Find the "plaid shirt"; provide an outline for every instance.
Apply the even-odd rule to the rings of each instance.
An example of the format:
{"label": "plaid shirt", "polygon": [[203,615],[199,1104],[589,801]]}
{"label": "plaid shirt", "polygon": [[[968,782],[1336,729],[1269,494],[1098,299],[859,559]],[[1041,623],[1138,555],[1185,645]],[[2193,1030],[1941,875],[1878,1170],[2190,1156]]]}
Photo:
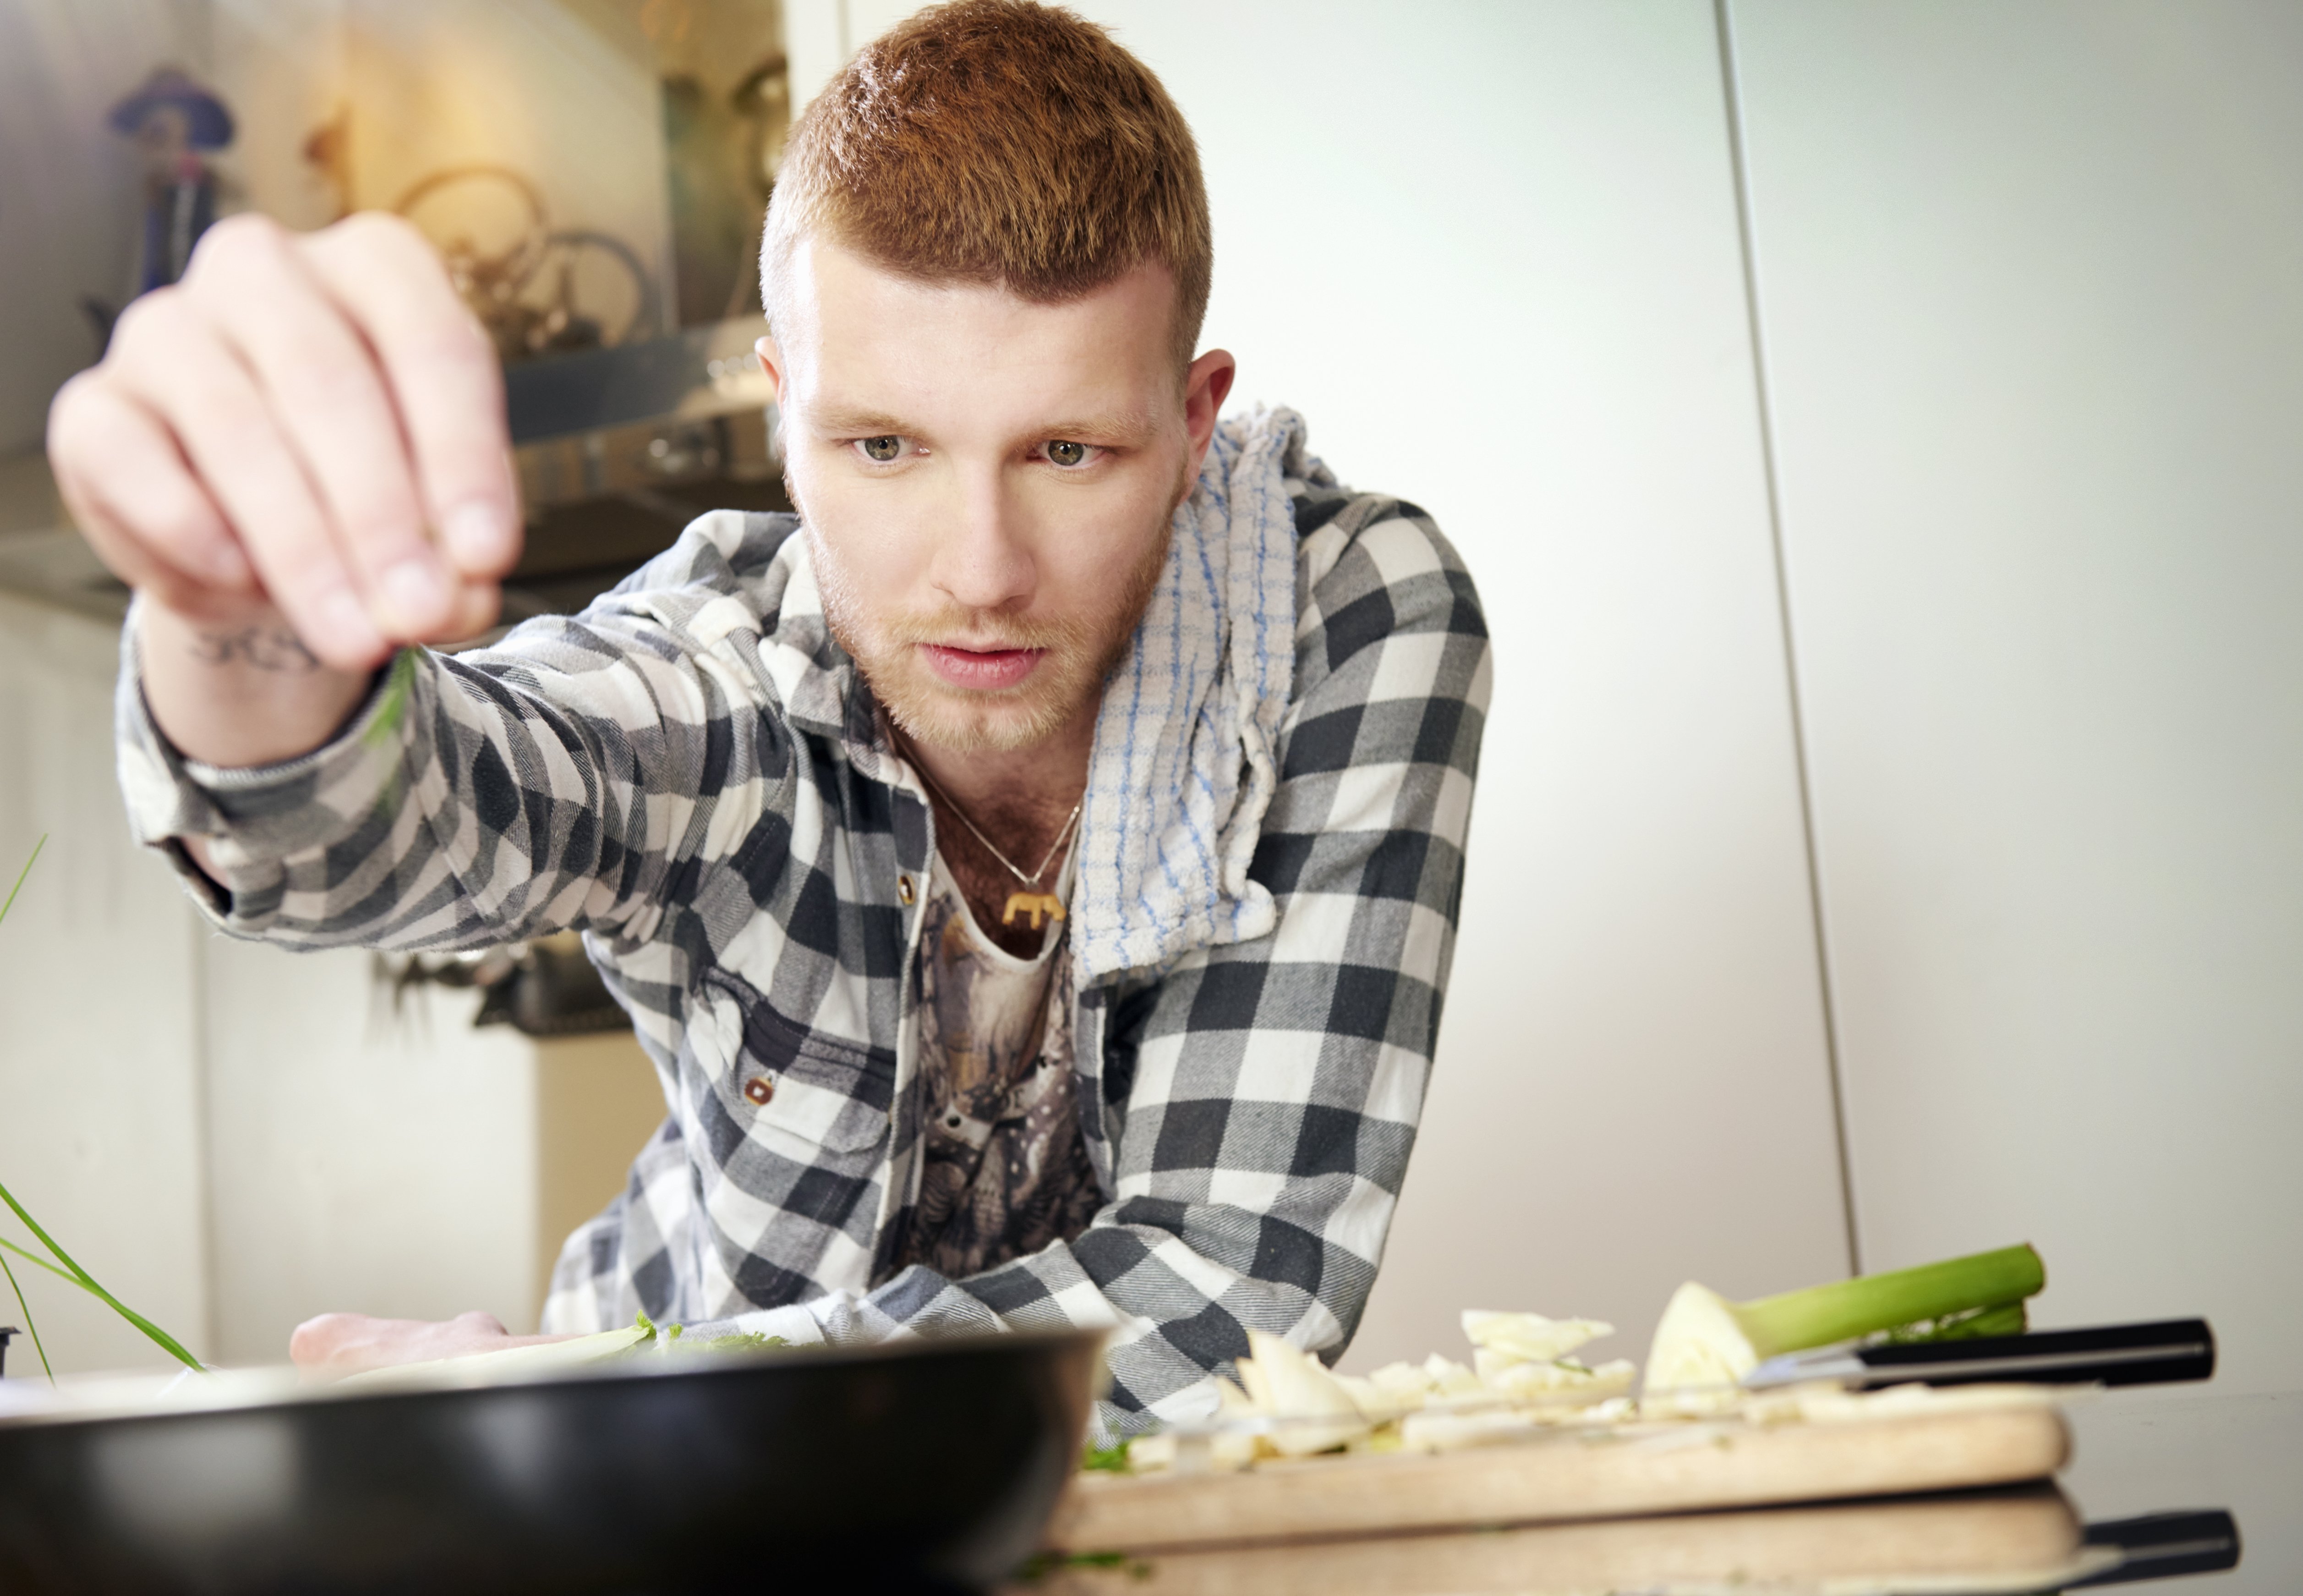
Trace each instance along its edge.
{"label": "plaid shirt", "polygon": [[[1489,680],[1484,620],[1469,576],[1428,517],[1401,502],[1290,480],[1299,559],[1294,690],[1252,873],[1278,906],[1275,933],[1082,985],[1075,996],[1076,1102],[1105,1206],[1076,1237],[960,1280],[893,1264],[919,1175],[923,1135],[914,979],[933,833],[925,795],[886,740],[873,699],[829,632],[793,517],[718,511],[580,616],[532,620],[485,652],[404,651],[350,726],[312,756],[254,771],[207,768],[177,754],[151,723],[131,660],[120,698],[121,776],[139,838],[166,849],[220,929],[296,948],[472,949],[578,927],[660,1074],[670,1113],[610,1207],[570,1238],[556,1269],[544,1323],[571,1331],[654,1318],[807,1324],[831,1337],[1113,1325],[1107,1431],[1127,1432],[1266,1330],[1334,1356],[1350,1338],[1371,1284],[1416,1130],[1453,948],[1469,809]],[[173,838],[207,836],[225,892],[191,866]]]}

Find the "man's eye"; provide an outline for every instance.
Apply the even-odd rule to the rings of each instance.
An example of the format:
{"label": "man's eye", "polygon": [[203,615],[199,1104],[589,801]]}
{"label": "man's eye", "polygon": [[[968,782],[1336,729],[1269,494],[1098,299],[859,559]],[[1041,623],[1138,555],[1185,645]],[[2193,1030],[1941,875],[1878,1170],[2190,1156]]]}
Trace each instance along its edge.
{"label": "man's eye", "polygon": [[859,440],[858,445],[867,458],[877,463],[891,463],[901,454],[902,440],[895,435],[882,435]]}
{"label": "man's eye", "polygon": [[1085,461],[1089,454],[1089,446],[1079,443],[1058,440],[1050,442],[1047,446],[1047,456],[1052,463],[1064,468],[1076,467]]}

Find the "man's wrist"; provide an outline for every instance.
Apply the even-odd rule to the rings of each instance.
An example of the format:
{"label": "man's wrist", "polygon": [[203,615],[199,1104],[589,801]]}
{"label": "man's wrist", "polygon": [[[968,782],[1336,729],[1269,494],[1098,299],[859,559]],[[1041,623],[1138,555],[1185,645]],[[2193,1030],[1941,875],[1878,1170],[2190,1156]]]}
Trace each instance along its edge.
{"label": "man's wrist", "polygon": [[261,766],[301,757],[325,745],[369,693],[375,673],[336,671],[318,659],[281,614],[267,606],[225,617],[187,615],[144,596],[135,605],[139,671],[146,702],[159,730],[182,756],[207,765],[227,769]]}

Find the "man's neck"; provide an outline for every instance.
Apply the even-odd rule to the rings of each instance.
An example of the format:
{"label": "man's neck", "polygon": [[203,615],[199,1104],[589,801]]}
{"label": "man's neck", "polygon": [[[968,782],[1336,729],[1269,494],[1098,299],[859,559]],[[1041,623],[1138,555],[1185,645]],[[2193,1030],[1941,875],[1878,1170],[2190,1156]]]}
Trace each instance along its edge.
{"label": "man's neck", "polygon": [[[912,761],[924,768],[934,787],[1005,849],[1009,840],[993,822],[999,818],[1008,830],[1025,818],[1053,810],[1057,818],[1048,829],[1051,835],[1084,791],[1093,739],[1097,705],[1090,705],[1040,742],[1021,749],[957,751],[904,735],[899,745]],[[1013,840],[1026,846],[1033,839],[1018,835]]]}
{"label": "man's neck", "polygon": [[[1052,891],[1056,863],[1050,857],[1083,797],[1093,738],[1096,705],[1091,706],[1042,741],[1022,750],[960,752],[901,736],[898,746],[926,775],[937,816],[936,849],[988,937],[1012,955],[1032,958],[1042,942],[1031,921],[1004,922],[1004,907],[1017,891]],[[1048,878],[1035,883],[1017,879],[1046,860]]]}

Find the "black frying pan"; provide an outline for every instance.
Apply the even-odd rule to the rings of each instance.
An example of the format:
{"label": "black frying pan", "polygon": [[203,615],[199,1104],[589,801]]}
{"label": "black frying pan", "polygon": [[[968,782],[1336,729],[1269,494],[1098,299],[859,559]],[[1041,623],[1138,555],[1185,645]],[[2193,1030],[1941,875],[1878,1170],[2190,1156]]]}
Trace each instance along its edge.
{"label": "black frying pan", "polygon": [[87,1418],[0,1421],[0,1590],[12,1593],[378,1592],[662,1592],[976,1589],[1001,1578],[1031,1551],[1077,1456],[1101,1338],[1098,1332],[900,1343],[872,1349],[637,1360],[595,1372],[478,1389],[318,1391],[249,1407]]}

